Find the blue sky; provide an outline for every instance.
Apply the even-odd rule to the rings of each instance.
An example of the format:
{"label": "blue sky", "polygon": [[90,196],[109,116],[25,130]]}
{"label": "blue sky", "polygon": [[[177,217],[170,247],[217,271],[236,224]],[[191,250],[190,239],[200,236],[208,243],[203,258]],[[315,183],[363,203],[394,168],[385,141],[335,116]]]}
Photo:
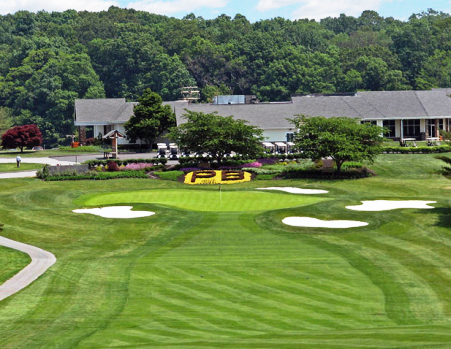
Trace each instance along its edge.
{"label": "blue sky", "polygon": [[330,16],[335,17],[342,13],[354,16],[359,16],[363,10],[374,10],[384,17],[392,16],[398,19],[406,20],[413,13],[417,13],[432,8],[436,10],[451,13],[451,0],[308,0],[179,0],[73,0],[69,1],[53,0],[0,0],[0,14],[13,13],[19,10],[26,10],[34,12],[41,10],[52,11],[62,11],[69,9],[95,11],[105,10],[112,5],[122,7],[133,8],[180,18],[191,12],[206,19],[214,18],[224,13],[232,17],[239,13],[245,16],[252,22],[262,19],[267,19],[279,16],[289,19],[308,18],[317,20]]}

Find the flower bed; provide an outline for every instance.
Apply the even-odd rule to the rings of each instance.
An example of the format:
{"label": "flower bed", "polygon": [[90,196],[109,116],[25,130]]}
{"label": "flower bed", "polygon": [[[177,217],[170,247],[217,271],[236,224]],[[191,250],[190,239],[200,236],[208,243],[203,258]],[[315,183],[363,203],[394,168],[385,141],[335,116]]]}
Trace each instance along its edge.
{"label": "flower bed", "polygon": [[238,183],[247,182],[251,180],[251,174],[247,172],[234,170],[203,170],[199,171],[195,171],[188,173],[185,177],[184,183],[192,185],[199,184],[234,184]]}

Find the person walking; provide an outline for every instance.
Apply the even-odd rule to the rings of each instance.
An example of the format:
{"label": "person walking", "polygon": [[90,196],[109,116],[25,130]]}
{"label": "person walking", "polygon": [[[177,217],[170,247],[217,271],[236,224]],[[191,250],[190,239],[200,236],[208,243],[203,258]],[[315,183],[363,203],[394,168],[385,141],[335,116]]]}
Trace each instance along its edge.
{"label": "person walking", "polygon": [[16,158],[17,168],[20,168],[21,158],[20,154],[19,156],[18,154]]}

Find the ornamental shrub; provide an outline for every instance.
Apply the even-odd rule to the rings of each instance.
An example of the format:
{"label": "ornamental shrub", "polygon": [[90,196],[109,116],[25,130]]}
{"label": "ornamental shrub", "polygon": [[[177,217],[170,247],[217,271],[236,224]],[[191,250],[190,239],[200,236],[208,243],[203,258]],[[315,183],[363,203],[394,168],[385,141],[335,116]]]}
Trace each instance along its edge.
{"label": "ornamental shrub", "polygon": [[120,170],[117,163],[115,162],[109,161],[111,162],[108,162],[107,166],[107,170],[111,172],[116,171],[120,171]]}
{"label": "ornamental shrub", "polygon": [[12,128],[8,130],[1,136],[2,144],[3,148],[19,148],[23,153],[23,149],[26,147],[40,146],[42,142],[42,134],[37,126],[33,124],[28,125],[18,126]]}
{"label": "ornamental shrub", "polygon": [[45,179],[50,176],[49,166],[51,165],[45,164],[42,169],[38,170],[36,174],[37,177],[41,179]]}

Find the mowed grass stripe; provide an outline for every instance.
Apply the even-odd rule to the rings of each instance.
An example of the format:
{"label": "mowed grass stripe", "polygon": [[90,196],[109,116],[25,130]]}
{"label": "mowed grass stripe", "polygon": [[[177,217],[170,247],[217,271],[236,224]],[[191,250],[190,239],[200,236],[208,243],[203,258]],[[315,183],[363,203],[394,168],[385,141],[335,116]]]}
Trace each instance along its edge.
{"label": "mowed grass stripe", "polygon": [[284,317],[305,319],[316,325],[331,329],[345,329],[356,325],[353,320],[348,319],[345,326],[343,320],[347,315],[326,302],[321,302],[314,300],[302,293],[296,294],[288,292],[284,289],[274,286],[270,286],[270,282],[264,278],[259,278],[261,282],[250,282],[230,271],[226,275],[222,270],[216,269],[217,273],[222,273],[224,277],[227,277],[236,283],[247,282],[252,290],[262,298],[265,305],[275,312],[281,313]]}
{"label": "mowed grass stripe", "polygon": [[[160,279],[157,287],[158,299],[164,296],[171,298],[170,302],[172,302],[172,298],[177,297],[183,300],[183,305],[196,307],[197,303],[201,307],[207,306],[191,316],[203,316],[213,311],[219,318],[227,318],[227,311],[233,316],[234,321],[242,321],[236,323],[235,327],[242,327],[247,331],[253,328],[247,326],[248,320],[257,323],[259,327],[263,326],[268,327],[264,330],[272,329],[271,330],[281,329],[276,324],[281,322],[288,322],[287,318],[280,317],[276,314],[265,311],[268,306],[262,302],[265,299],[246,293],[241,293],[233,288],[231,284],[225,285],[218,285],[216,281],[212,282],[204,280],[200,283],[186,281],[178,283],[170,283],[166,280]],[[213,292],[217,290],[222,294],[228,298],[215,297]],[[236,304],[239,298],[246,299],[246,305]],[[256,307],[252,308],[251,298],[257,297]],[[234,292],[234,298],[229,296]],[[197,289],[202,287],[202,292]],[[251,313],[255,311],[255,314]]]}
{"label": "mowed grass stripe", "polygon": [[102,205],[109,205],[125,203],[147,203],[167,205],[187,210],[195,211],[224,212],[263,211],[291,207],[295,207],[307,205],[326,200],[327,199],[316,196],[296,195],[267,192],[263,192],[255,190],[249,191],[238,191],[222,190],[222,192],[208,190],[190,190],[186,189],[172,190],[146,190],[130,192],[113,193],[90,196],[80,198],[77,202],[81,205],[87,205],[91,206]]}
{"label": "mowed grass stripe", "polygon": [[[374,312],[378,310],[378,307],[375,308],[373,304],[367,304],[369,303],[361,298],[359,302],[358,302],[353,299],[353,302],[349,302],[349,298],[346,298],[339,295],[339,289],[337,289],[336,293],[332,293],[332,290],[328,291],[324,291],[323,286],[328,283],[329,279],[312,280],[311,285],[301,284],[300,280],[295,283],[293,280],[281,278],[276,270],[274,274],[262,273],[260,270],[259,275],[263,276],[267,282],[267,285],[271,285],[275,281],[279,291],[282,290],[290,294],[295,295],[302,294],[308,301],[308,305],[318,307],[318,309],[324,308],[325,312],[330,311],[339,314],[341,319],[341,314],[345,314],[348,316],[353,313],[354,322],[367,325],[367,319],[363,319],[369,315],[364,312]],[[356,298],[360,294],[359,289],[355,288],[354,291],[354,295]]]}
{"label": "mowed grass stripe", "polygon": [[[194,282],[173,283],[167,287],[166,283],[162,283],[163,291],[168,291],[168,297],[178,295],[188,303],[198,302],[203,304],[208,305],[207,311],[211,311],[218,312],[217,316],[223,316],[222,312],[233,314],[233,319],[238,322],[234,326],[247,330],[272,330],[270,331],[280,330],[280,323],[287,322],[287,318],[281,317],[277,314],[274,314],[274,309],[265,304],[265,299],[252,293],[241,291],[229,284],[220,282],[216,279],[213,281],[204,280],[202,286],[202,292],[197,291],[199,284]],[[300,326],[299,329],[308,329],[304,326]]]}
{"label": "mowed grass stripe", "polygon": [[443,310],[441,304],[440,296],[434,289],[435,285],[425,273],[422,267],[417,267],[418,258],[406,251],[389,244],[380,243],[373,239],[370,241],[362,241],[362,244],[371,245],[371,249],[379,251],[379,257],[374,259],[374,263],[382,267],[380,255],[382,252],[387,264],[383,267],[386,273],[390,273],[395,281],[402,287],[409,298],[410,302],[411,319],[416,319],[422,321],[436,321],[443,318]]}
{"label": "mowed grass stripe", "polygon": [[[447,316],[451,315],[451,271],[448,269],[451,262],[451,258],[447,260],[439,256],[430,249],[410,243],[406,241],[387,237],[381,238],[372,238],[379,243],[387,245],[387,249],[391,250],[395,253],[398,251],[403,251],[402,255],[406,258],[406,264],[411,266],[410,269],[414,271],[431,288],[434,293],[434,297],[429,297],[429,303],[437,304],[440,309],[436,313],[432,313],[430,308],[424,311],[428,316],[433,317],[437,320],[441,319],[445,320],[444,312]],[[439,292],[443,287],[448,288],[450,292]]]}
{"label": "mowed grass stripe", "polygon": [[335,239],[329,236],[328,241],[340,244],[340,247],[345,248],[353,257],[356,261],[369,261],[364,264],[365,268],[363,271],[383,290],[385,297],[385,310],[389,318],[401,325],[415,325],[426,319],[417,318],[416,314],[422,313],[417,309],[423,309],[425,301],[433,305],[431,312],[435,314],[440,311],[437,303],[430,303],[431,298],[438,301],[434,292],[431,288],[410,266],[405,264],[400,255],[389,250],[384,245],[375,243],[369,239],[363,239],[353,242]]}

